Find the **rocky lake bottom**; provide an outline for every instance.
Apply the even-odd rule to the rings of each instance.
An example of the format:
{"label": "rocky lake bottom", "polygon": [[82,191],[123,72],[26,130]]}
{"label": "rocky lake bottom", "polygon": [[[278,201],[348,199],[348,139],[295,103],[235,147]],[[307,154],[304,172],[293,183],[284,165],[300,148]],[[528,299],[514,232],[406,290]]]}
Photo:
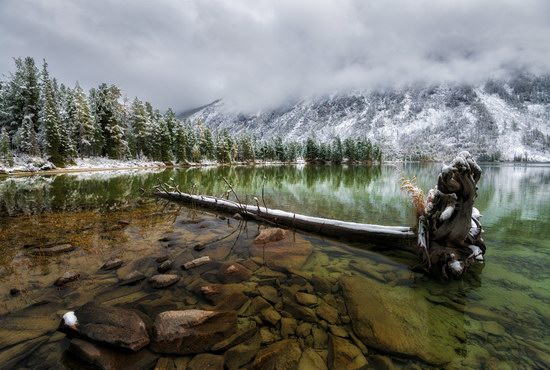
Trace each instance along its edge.
{"label": "rocky lake bottom", "polygon": [[[348,369],[545,369],[550,367],[550,302],[544,266],[546,252],[537,236],[543,229],[535,228],[509,249],[511,239],[494,237],[501,228],[493,221],[485,265],[456,281],[438,281],[415,271],[416,256],[367,244],[354,244],[291,230],[285,230],[144,196],[135,196],[128,207],[101,207],[20,213],[0,218],[0,296],[0,361],[2,368],[33,369]],[[85,187],[79,191],[78,204],[86,200]],[[52,190],[39,192],[52,198]]]}

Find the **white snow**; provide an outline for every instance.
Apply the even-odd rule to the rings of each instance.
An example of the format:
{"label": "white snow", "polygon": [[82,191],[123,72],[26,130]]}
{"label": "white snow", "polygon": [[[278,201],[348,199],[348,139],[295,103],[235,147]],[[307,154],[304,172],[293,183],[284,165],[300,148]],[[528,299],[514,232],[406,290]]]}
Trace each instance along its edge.
{"label": "white snow", "polygon": [[472,253],[469,257],[469,258],[473,257],[474,258],[478,261],[482,261],[484,260],[482,251],[478,246],[474,245],[470,245],[469,247],[472,251]]}
{"label": "white snow", "polygon": [[442,221],[444,221],[448,219],[452,216],[453,213],[455,208],[454,205],[448,205],[442,213],[441,212],[440,219]]}
{"label": "white snow", "polygon": [[78,320],[74,312],[75,311],[69,311],[63,315],[63,320],[65,325],[73,329],[76,329],[76,325],[78,324]]}

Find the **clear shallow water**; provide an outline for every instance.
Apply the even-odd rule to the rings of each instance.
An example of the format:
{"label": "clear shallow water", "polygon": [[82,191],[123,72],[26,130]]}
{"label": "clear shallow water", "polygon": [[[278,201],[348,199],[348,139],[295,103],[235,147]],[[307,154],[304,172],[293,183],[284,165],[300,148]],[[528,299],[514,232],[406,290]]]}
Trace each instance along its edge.
{"label": "clear shallow water", "polygon": [[[265,203],[271,207],[307,214],[353,221],[392,225],[408,225],[414,222],[409,200],[399,189],[399,178],[417,176],[418,184],[426,191],[435,183],[440,164],[410,164],[401,166],[363,167],[332,167],[298,166],[197,168],[182,170],[102,172],[0,179],[0,208],[2,232],[0,240],[3,258],[0,280],[0,293],[6,297],[2,314],[13,315],[48,293],[57,311],[108,295],[127,297],[126,293],[110,288],[118,275],[97,275],[97,269],[108,256],[116,255],[128,260],[165,253],[167,246],[157,240],[167,233],[182,233],[179,243],[190,246],[202,237],[206,239],[228,232],[226,223],[207,215],[196,216],[210,220],[205,229],[193,229],[179,221],[195,212],[142,197],[140,189],[150,189],[155,183],[176,183],[182,191],[219,195],[227,191],[222,176],[232,184],[243,202],[252,203],[252,196],[261,197],[263,187]],[[544,368],[549,366],[550,334],[550,166],[486,165],[483,170],[476,207],[481,211],[487,247],[486,264],[479,272],[470,274],[462,280],[443,283],[421,278],[405,283],[411,294],[425,297],[429,304],[453,307],[463,318],[463,350],[449,367],[522,368]],[[374,253],[365,245],[352,246],[307,235],[317,249],[306,269],[322,272],[333,279],[348,271],[352,261],[383,265],[394,265],[404,272],[413,259],[400,253]],[[64,257],[38,260],[27,257],[22,248],[26,244],[45,242],[58,238],[81,244],[82,249],[68,260]],[[83,270],[94,283],[75,287],[73,293],[46,290],[68,266]],[[247,234],[236,241],[234,250],[223,258],[242,257],[254,234],[255,227],[249,224]],[[162,295],[165,306],[183,306],[176,294],[139,291],[134,299],[144,299],[153,294]],[[10,299],[9,289],[20,286],[27,293]],[[49,345],[62,352],[64,340],[52,341],[52,334]],[[130,227],[113,227],[119,220],[132,220]],[[406,368],[408,363],[397,356],[393,362]],[[185,259],[184,253],[174,253],[175,258]],[[150,261],[144,268],[155,270]],[[438,325],[427,318],[426,325]]]}

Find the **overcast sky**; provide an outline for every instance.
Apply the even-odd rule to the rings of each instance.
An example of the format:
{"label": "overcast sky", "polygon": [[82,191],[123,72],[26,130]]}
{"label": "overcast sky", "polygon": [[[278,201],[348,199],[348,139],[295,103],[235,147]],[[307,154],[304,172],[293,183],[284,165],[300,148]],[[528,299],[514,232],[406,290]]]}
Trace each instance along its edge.
{"label": "overcast sky", "polygon": [[104,82],[117,84],[129,97],[137,96],[162,109],[171,106],[177,111],[208,103],[217,98],[231,100],[244,109],[255,109],[280,103],[287,99],[350,89],[367,89],[382,86],[397,86],[414,82],[467,81],[474,82],[504,75],[511,69],[520,69],[536,73],[550,73],[550,0],[338,0],[109,0],[0,0],[0,74],[14,70],[12,57],[31,55],[39,61],[45,56],[49,64],[51,74],[71,87],[77,79],[86,89]]}

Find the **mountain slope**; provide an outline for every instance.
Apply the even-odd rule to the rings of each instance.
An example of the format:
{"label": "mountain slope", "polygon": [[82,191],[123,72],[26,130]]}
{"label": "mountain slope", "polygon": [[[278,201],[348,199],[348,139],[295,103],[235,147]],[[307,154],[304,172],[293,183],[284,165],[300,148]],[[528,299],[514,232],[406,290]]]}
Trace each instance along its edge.
{"label": "mountain slope", "polygon": [[280,135],[286,140],[305,140],[309,135],[321,140],[330,140],[337,135],[343,138],[365,136],[381,146],[387,159],[419,158],[448,159],[461,150],[470,150],[477,158],[511,160],[522,158],[534,161],[550,161],[550,77],[531,77],[521,76],[508,81],[490,81],[480,86],[460,85],[444,85],[372,92],[360,91],[313,98],[285,106],[252,114],[236,113],[228,108],[223,101],[218,101],[195,112],[189,118],[193,120],[202,119],[206,125],[215,130],[227,129],[233,133],[249,133],[266,140]]}

